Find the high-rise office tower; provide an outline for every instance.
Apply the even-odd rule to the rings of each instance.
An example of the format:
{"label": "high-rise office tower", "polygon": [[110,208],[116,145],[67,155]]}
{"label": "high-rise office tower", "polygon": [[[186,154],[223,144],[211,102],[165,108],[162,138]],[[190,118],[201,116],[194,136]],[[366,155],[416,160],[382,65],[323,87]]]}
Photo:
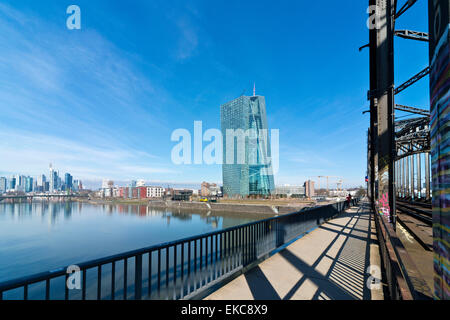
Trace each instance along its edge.
{"label": "high-rise office tower", "polygon": [[56,188],[58,191],[61,190],[62,182],[62,180],[60,176],[59,171],[54,173],[56,174],[55,175],[56,179],[55,184]]}
{"label": "high-rise office tower", "polygon": [[13,177],[15,177],[15,186],[14,191],[20,191],[21,182],[21,178],[20,175],[17,174]]}
{"label": "high-rise office tower", "polygon": [[46,176],[42,174],[38,176],[37,177],[36,184],[37,188],[37,191],[42,192],[47,191],[45,190],[46,180]]}
{"label": "high-rise office tower", "polygon": [[0,194],[3,193],[5,193],[8,188],[7,181],[6,177],[0,177]]}
{"label": "high-rise office tower", "polygon": [[14,176],[15,180],[14,179],[15,183],[13,184],[15,184],[14,191],[20,191],[21,180],[20,175],[17,174]]}
{"label": "high-rise office tower", "polygon": [[25,192],[26,190],[26,181],[27,177],[22,175],[16,175],[15,178],[15,186],[14,190],[17,191]]}
{"label": "high-rise office tower", "polygon": [[9,181],[9,189],[11,190],[15,190],[16,184],[16,179],[14,176],[10,178]]}
{"label": "high-rise office tower", "polygon": [[25,182],[25,192],[32,192],[33,190],[33,178],[31,177],[26,177]]}
{"label": "high-rise office tower", "polygon": [[223,162],[222,166],[223,180],[223,191],[225,195],[232,196],[265,195],[269,195],[275,190],[272,167],[270,146],[266,112],[265,97],[254,94],[253,96],[242,96],[221,106],[221,127],[223,138]]}
{"label": "high-rise office tower", "polygon": [[37,185],[39,186],[43,186],[46,181],[46,176],[42,174],[38,176],[37,177]]}
{"label": "high-rise office tower", "polygon": [[305,191],[305,193],[306,197],[310,198],[315,196],[315,192],[314,181],[309,180],[304,183]]}
{"label": "high-rise office tower", "polygon": [[49,192],[54,192],[56,188],[55,183],[55,172],[52,167],[52,164],[50,164],[49,167],[50,172],[49,179]]}
{"label": "high-rise office tower", "polygon": [[67,173],[65,175],[65,180],[64,184],[65,186],[65,190],[71,190],[73,186],[73,178],[71,174]]}
{"label": "high-rise office tower", "polygon": [[77,180],[73,180],[73,184],[72,185],[73,191],[78,191],[79,181]]}

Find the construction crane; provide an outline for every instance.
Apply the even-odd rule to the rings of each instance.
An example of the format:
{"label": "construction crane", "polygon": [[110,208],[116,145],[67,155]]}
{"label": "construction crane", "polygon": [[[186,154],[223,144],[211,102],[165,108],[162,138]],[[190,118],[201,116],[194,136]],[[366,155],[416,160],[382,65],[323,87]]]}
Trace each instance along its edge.
{"label": "construction crane", "polygon": [[[339,191],[337,192],[342,191],[343,183],[343,179],[341,179],[336,182],[337,186],[337,191]],[[340,185],[340,189],[339,187]]]}
{"label": "construction crane", "polygon": [[338,176],[317,176],[318,180],[318,189],[320,189],[320,178],[326,178],[327,184],[327,197],[329,194],[329,178],[336,178],[341,179],[337,181],[337,188],[339,192],[339,185],[340,185],[342,189],[343,178]]}

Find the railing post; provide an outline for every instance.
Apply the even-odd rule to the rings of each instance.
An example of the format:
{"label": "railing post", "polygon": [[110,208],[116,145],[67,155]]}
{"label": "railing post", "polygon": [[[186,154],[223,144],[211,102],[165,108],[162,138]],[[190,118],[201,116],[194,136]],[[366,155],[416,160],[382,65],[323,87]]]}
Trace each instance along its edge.
{"label": "railing post", "polygon": [[429,200],[431,198],[430,189],[430,153],[426,152],[428,153],[425,153],[425,185],[426,191],[425,196],[426,200]]}
{"label": "railing post", "polygon": [[112,264],[112,268],[111,285],[111,300],[114,300],[115,298],[115,261],[113,261]]}
{"label": "railing post", "polygon": [[142,255],[138,254],[135,258],[135,300],[141,300],[142,296]]}
{"label": "railing post", "polygon": [[276,243],[276,247],[280,247],[283,243],[284,242],[283,235],[282,226],[282,222],[278,219],[276,225],[276,239],[277,237]]}

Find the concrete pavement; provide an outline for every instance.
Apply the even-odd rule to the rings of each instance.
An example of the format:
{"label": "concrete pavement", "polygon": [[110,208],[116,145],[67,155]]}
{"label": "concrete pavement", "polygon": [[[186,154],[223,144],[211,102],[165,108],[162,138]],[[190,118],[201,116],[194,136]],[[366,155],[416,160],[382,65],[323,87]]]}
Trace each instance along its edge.
{"label": "concrete pavement", "polygon": [[255,267],[235,279],[205,298],[207,300],[252,300],[273,299],[316,300],[332,299],[340,300],[383,299],[383,291],[380,286],[370,289],[367,284],[369,276],[367,269],[371,264],[373,272],[380,270],[380,259],[374,222],[371,216],[369,206],[363,202],[360,206],[351,208],[345,213],[334,219],[329,221],[293,243],[283,250],[273,255]]}

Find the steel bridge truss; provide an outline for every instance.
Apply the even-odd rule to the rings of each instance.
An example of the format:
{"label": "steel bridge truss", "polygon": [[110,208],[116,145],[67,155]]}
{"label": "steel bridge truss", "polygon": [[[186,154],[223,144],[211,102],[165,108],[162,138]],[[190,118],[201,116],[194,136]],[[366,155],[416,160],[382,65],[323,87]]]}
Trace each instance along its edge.
{"label": "steel bridge truss", "polygon": [[406,39],[422,41],[427,42],[429,41],[429,37],[428,33],[416,31],[408,30],[396,30],[394,33],[395,36],[401,37]]}
{"label": "steel bridge truss", "polygon": [[397,121],[395,122],[396,160],[416,154],[425,153],[430,153],[430,136],[429,117],[421,117],[405,120]]}

